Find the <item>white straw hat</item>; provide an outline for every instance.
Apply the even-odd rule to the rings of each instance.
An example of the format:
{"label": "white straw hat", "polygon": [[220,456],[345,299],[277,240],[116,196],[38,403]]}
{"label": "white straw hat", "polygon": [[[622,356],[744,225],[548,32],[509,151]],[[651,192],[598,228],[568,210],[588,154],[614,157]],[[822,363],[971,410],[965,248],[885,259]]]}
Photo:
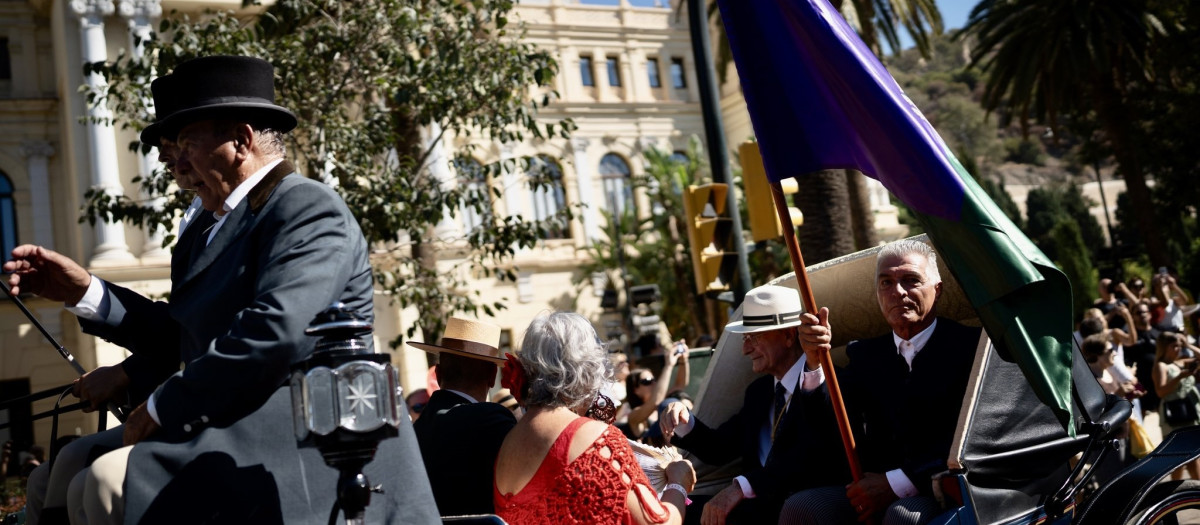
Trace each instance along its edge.
{"label": "white straw hat", "polygon": [[734,333],[750,333],[782,329],[802,325],[800,317],[803,312],[803,307],[797,291],[792,288],[774,285],[765,285],[748,291],[742,304],[742,319],[731,322],[725,327],[726,331]]}

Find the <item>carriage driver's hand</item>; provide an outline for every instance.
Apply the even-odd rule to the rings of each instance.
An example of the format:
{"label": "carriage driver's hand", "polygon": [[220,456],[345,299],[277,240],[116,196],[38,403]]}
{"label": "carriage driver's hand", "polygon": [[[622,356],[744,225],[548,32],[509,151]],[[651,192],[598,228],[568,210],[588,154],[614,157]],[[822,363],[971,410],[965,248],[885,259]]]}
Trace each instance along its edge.
{"label": "carriage driver's hand", "polygon": [[144,402],[130,413],[124,424],[123,441],[126,446],[134,445],[145,439],[155,433],[160,427],[151,417],[146,407],[146,403]]}
{"label": "carriage driver's hand", "polygon": [[832,330],[828,319],[829,315],[829,308],[822,307],[815,316],[809,312],[801,315],[802,325],[796,329],[806,357],[806,370],[816,370],[820,365],[822,356],[831,352]]}
{"label": "carriage driver's hand", "polygon": [[669,404],[660,416],[659,424],[664,438],[669,443],[674,434],[674,431],[677,426],[688,423],[691,417],[690,412],[683,403],[676,401]]}
{"label": "carriage driver's hand", "polygon": [[90,403],[90,407],[83,408],[84,412],[90,412],[102,408],[108,403],[117,399],[124,394],[129,383],[129,378],[121,364],[100,367],[75,380],[72,389],[72,394],[81,400]]}
{"label": "carriage driver's hand", "polygon": [[10,260],[3,264],[3,271],[10,274],[8,283],[14,294],[31,293],[53,301],[60,301],[69,306],[75,305],[84,295],[91,281],[91,275],[81,266],[62,254],[34,245],[22,245],[13,249]]}

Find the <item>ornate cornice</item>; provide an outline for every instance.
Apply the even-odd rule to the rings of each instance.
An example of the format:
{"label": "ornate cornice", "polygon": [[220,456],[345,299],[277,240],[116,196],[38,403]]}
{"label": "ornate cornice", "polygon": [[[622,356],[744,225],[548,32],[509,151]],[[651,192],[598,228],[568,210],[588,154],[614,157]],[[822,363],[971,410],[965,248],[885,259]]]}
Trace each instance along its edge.
{"label": "ornate cornice", "polygon": [[22,156],[27,158],[32,157],[49,157],[55,154],[55,148],[48,141],[30,140],[22,143],[20,147],[20,152]]}
{"label": "ornate cornice", "polygon": [[112,14],[116,11],[112,0],[71,0],[68,4],[68,9],[84,23],[101,24],[104,17]]}

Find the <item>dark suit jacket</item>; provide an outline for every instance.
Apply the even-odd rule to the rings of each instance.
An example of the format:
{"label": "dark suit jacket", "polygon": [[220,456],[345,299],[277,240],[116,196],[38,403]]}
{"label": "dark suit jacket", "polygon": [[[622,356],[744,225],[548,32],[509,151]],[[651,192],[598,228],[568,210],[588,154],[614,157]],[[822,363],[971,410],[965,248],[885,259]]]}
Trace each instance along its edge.
{"label": "dark suit jacket", "polygon": [[787,495],[809,488],[849,483],[850,477],[836,425],[825,424],[817,425],[813,421],[825,422],[833,417],[823,388],[806,393],[797,388],[779,425],[765,465],[759,463],[759,439],[762,426],[770,420],[774,399],[774,378],[763,375],[747,387],[742,408],[727,421],[714,429],[696,418],[693,430],[684,437],[673,437],[672,443],[693,453],[704,462],[714,465],[721,465],[740,458],[742,467],[741,475],[747,478],[757,497],[753,502],[768,508],[765,520],[777,515]]}
{"label": "dark suit jacket", "polygon": [[487,402],[472,403],[458,394],[444,390],[434,392],[421,415],[413,425],[440,514],[445,516],[494,513],[493,497],[494,471],[497,455],[504,438],[517,422],[511,411],[499,404]]}
{"label": "dark suit jacket", "polygon": [[931,476],[944,471],[974,358],[975,350],[981,332],[979,328],[967,327],[945,318],[939,318],[936,328],[927,344],[914,358],[911,372],[898,352],[892,334],[851,343],[847,348],[849,360],[848,368],[838,373],[847,407],[856,435],[863,472],[885,472],[900,467],[923,495],[932,495]]}
{"label": "dark suit jacket", "polygon": [[[286,161],[270,171],[228,217],[211,242],[205,247],[206,228],[214,222],[206,211],[182,234],[172,261],[171,302],[155,302],[129,290],[109,284],[109,314],[103,323],[81,322],[85,330],[131,349],[135,357],[125,370],[143,370],[149,382],[174,371],[154,392],[161,428],[151,440],[133,447],[126,482],[126,522],[135,522],[151,507],[159,493],[169,494],[171,486],[186,482],[179,473],[208,471],[188,465],[198,456],[211,463],[214,453],[227,455],[245,472],[265,470],[265,476],[279,484],[276,504],[285,523],[323,523],[329,516],[337,476],[313,449],[297,449],[291,422],[291,402],[287,384],[291,365],[311,355],[316,340],[303,332],[316,314],[338,300],[369,320],[373,320],[373,293],[366,241],[344,202],[329,187],[296,174]],[[398,439],[384,441],[369,472],[373,484],[384,483],[386,492],[368,510],[368,521],[431,523],[438,521],[411,427],[405,420]],[[178,511],[192,516],[221,515],[213,499],[199,496]],[[196,486],[228,487],[226,479]]]}

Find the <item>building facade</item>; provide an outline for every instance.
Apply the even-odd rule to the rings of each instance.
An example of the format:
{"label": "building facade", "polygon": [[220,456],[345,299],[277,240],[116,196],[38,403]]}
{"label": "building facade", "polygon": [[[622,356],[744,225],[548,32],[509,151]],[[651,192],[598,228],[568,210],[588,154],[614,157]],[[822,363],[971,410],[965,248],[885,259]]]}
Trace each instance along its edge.
{"label": "building facade", "polygon": [[[518,4],[514,17],[527,24],[529,40],[557,55],[561,68],[554,87],[562,98],[543,113],[548,119],[573,118],[578,128],[571,138],[512,144],[485,144],[476,149],[481,164],[508,157],[537,156],[555,179],[549,187],[533,192],[524,182],[525,173],[508,173],[496,179],[462,179],[451,183],[500,188],[503,196],[493,202],[493,214],[543,218],[566,206],[576,211],[567,226],[549,232],[537,247],[520,251],[511,263],[518,276],[517,282],[472,278],[482,302],[504,301],[509,307],[488,320],[504,328],[505,345],[514,345],[533,316],[553,310],[576,310],[601,324],[604,319],[597,291],[605,284],[579,275],[589,244],[605,237],[602,210],[630,207],[649,214],[647,198],[632,190],[631,179],[643,173],[642,152],[651,147],[682,152],[691,136],[704,136],[686,23],[668,7],[595,6],[552,0]],[[154,297],[168,293],[170,252],[161,248],[162,232],[144,231],[124,224],[99,222],[95,226],[79,221],[87,190],[139,198],[133,178],[154,169],[154,160],[131,152],[127,146],[137,140],[136,134],[105,123],[105,108],[89,108],[78,87],[101,79],[83,74],[83,63],[104,61],[126,51],[136,52],[135,40],[151,31],[165,12],[200,14],[206,9],[241,9],[241,0],[0,0],[0,163],[0,239],[5,255],[17,244],[34,243],[54,249],[84,264],[95,275]],[[11,301],[0,304],[0,400],[70,384],[76,375]],[[57,303],[26,295],[23,299],[51,334],[71,351],[85,369],[121,362],[124,350],[82,333],[73,317]],[[381,296],[376,302],[376,343],[381,348],[416,322],[416,310],[401,310]],[[425,353],[406,348],[391,351],[406,390],[424,387],[428,376]],[[463,234],[487,218],[466,209],[438,227],[439,234]],[[13,429],[0,438],[49,444],[49,421],[44,419],[28,429]],[[86,433],[95,430],[95,418],[73,413],[63,417],[59,433]],[[449,249],[438,265],[446,271],[467,272]],[[443,158],[450,158],[457,143],[450,138]],[[49,409],[49,402],[38,402],[33,411]]]}

